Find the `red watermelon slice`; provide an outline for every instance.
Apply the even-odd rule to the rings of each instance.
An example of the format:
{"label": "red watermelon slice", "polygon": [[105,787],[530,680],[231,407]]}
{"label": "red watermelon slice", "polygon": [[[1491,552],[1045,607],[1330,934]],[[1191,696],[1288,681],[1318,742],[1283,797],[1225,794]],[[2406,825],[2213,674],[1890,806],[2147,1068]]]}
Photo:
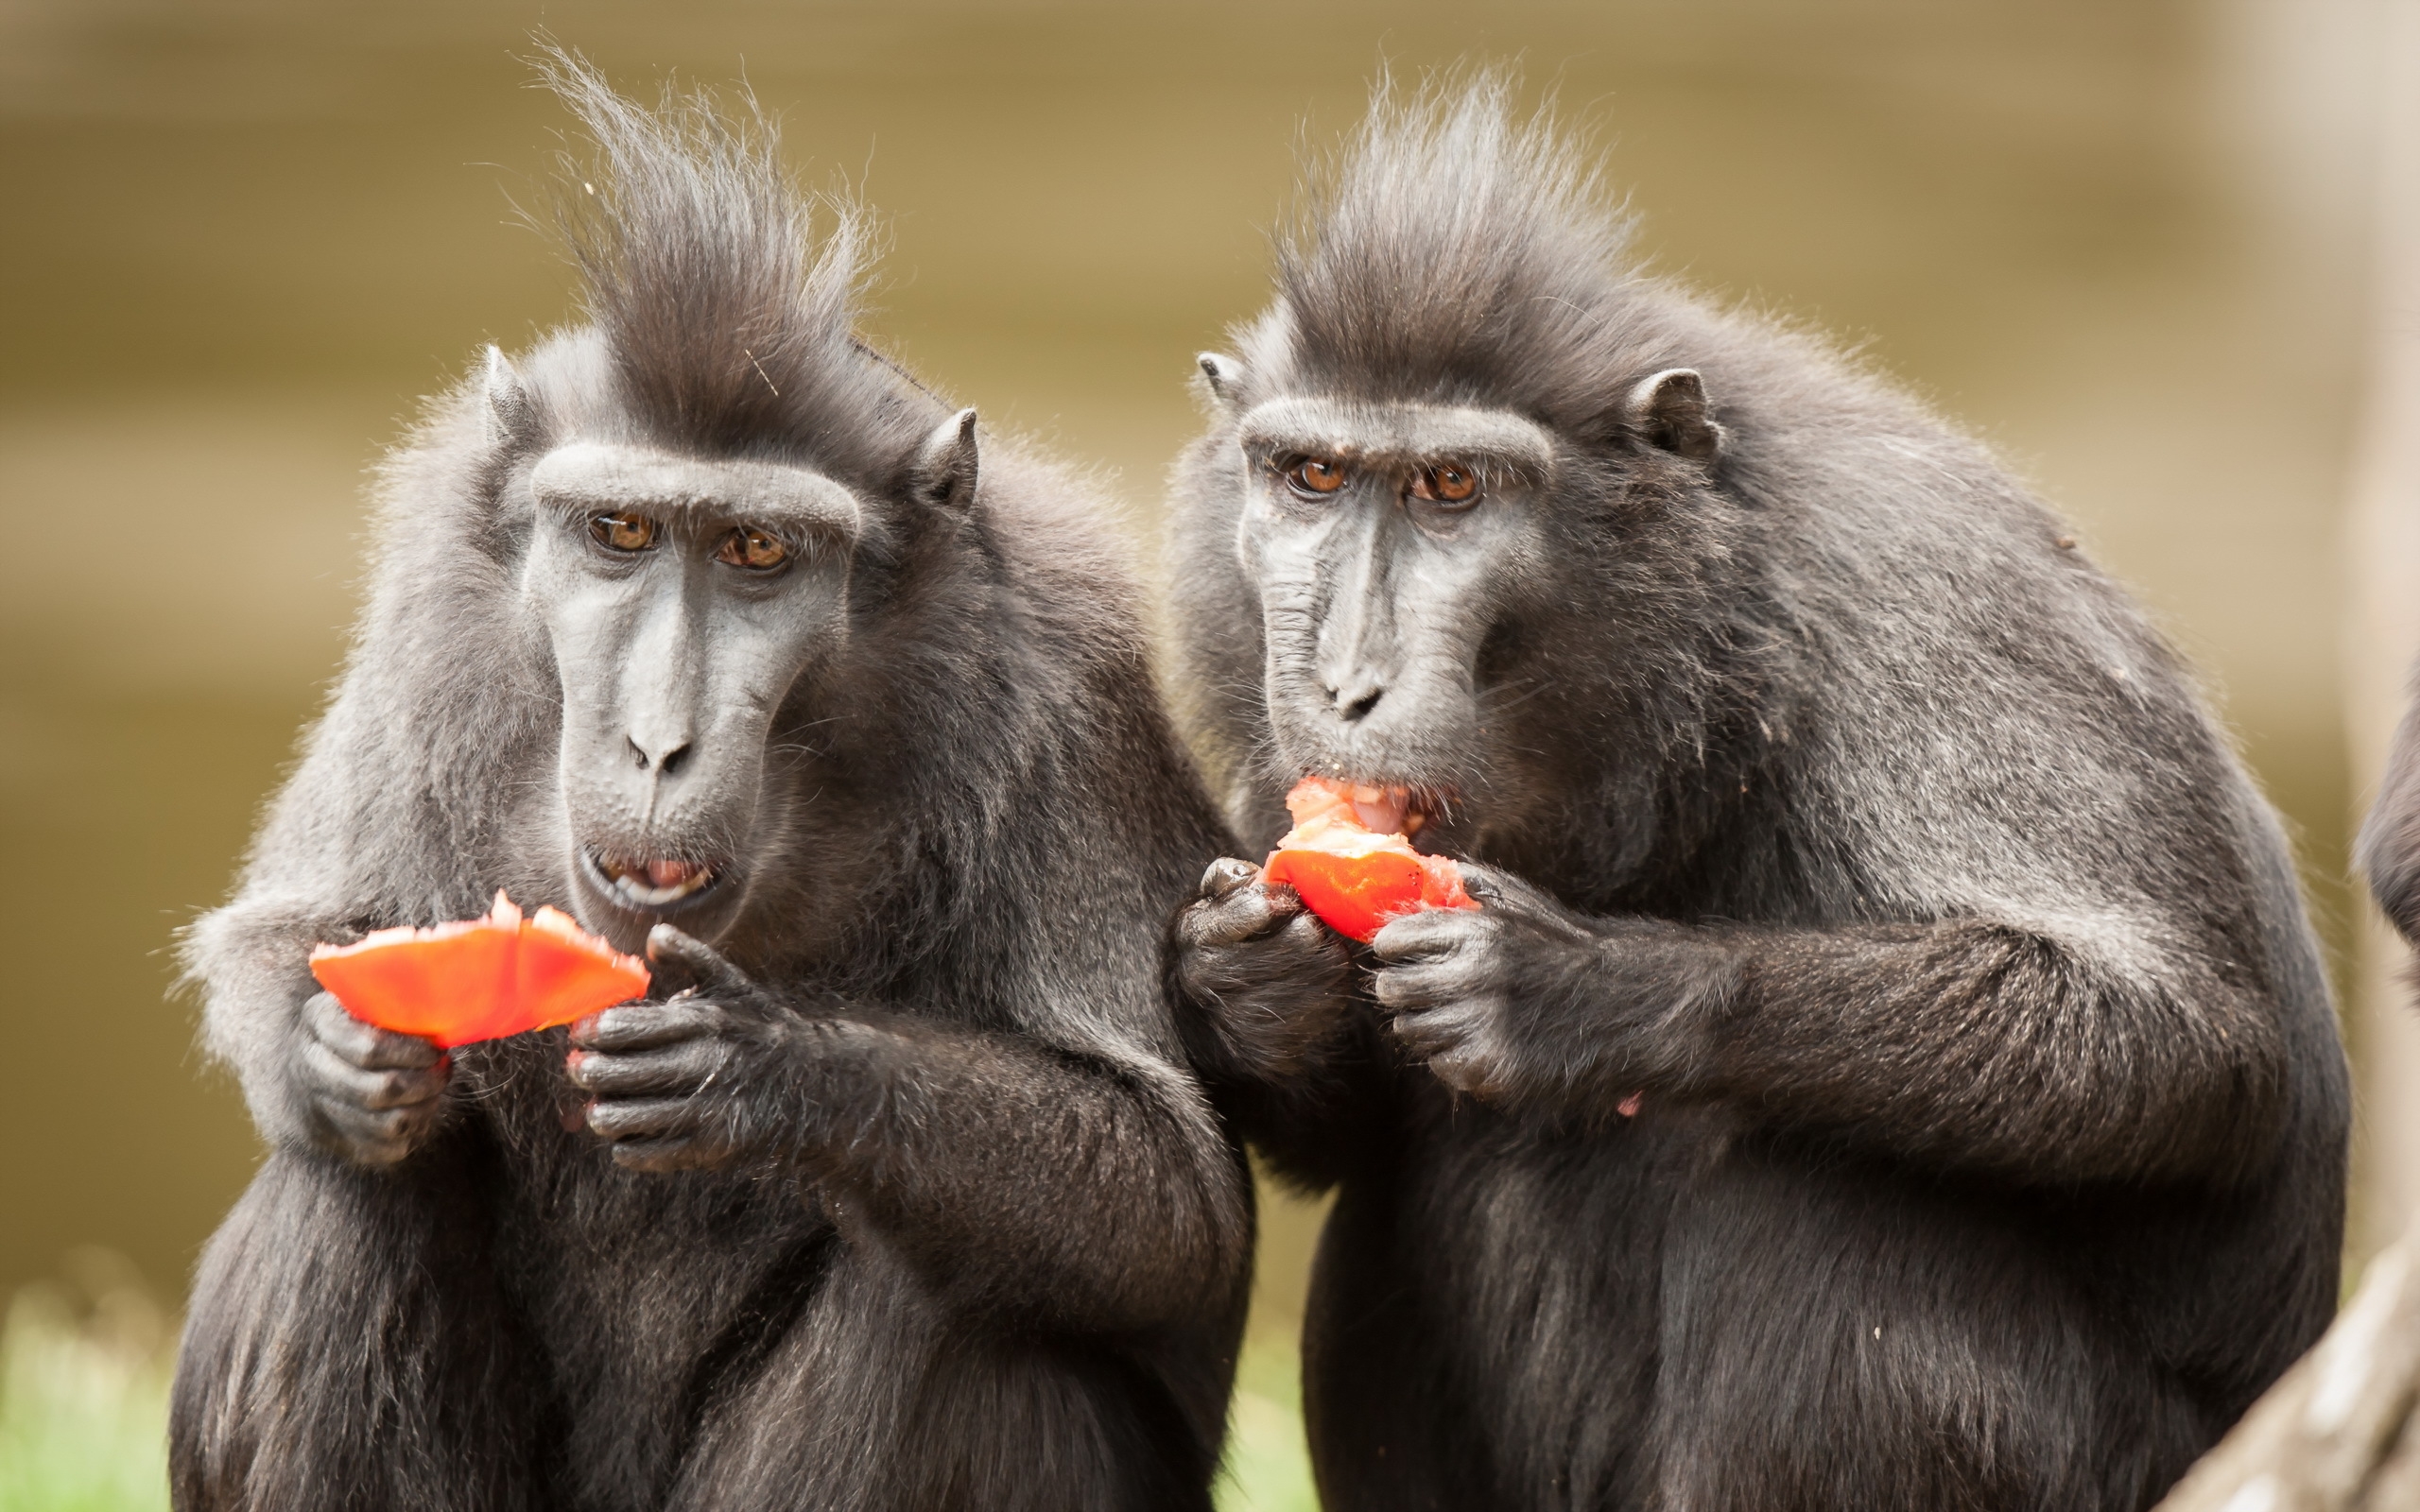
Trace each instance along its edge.
{"label": "red watermelon slice", "polygon": [[607,942],[586,933],[566,914],[544,905],[527,919],[501,890],[489,916],[421,929],[406,927],[376,931],[351,946],[319,946],[309,956],[313,975],[355,1017],[385,1029],[427,1039],[447,1048],[567,1022],[646,993],[651,979],[644,960],[614,952]]}
{"label": "red watermelon slice", "polygon": [[1478,909],[1461,885],[1458,866],[1449,858],[1418,853],[1404,833],[1373,832],[1363,816],[1375,811],[1402,824],[1405,807],[1400,796],[1313,776],[1299,782],[1286,799],[1296,827],[1281,839],[1264,868],[1263,882],[1291,885],[1313,913],[1342,934],[1366,943],[1393,916],[1428,908]]}

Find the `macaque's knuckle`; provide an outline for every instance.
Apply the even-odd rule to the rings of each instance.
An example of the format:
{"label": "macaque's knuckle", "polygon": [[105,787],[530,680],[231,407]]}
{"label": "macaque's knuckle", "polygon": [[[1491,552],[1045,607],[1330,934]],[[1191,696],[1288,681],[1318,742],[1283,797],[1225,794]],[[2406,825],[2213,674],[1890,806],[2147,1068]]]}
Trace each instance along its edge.
{"label": "macaque's knuckle", "polygon": [[374,1074],[369,1089],[368,1107],[380,1109],[411,1108],[432,1100],[442,1091],[442,1081],[424,1071],[390,1070]]}
{"label": "macaque's knuckle", "polygon": [[1260,869],[1249,862],[1235,857],[1223,857],[1212,863],[1203,875],[1199,889],[1199,896],[1205,900],[1224,900],[1258,878]]}
{"label": "macaque's knuckle", "polygon": [[1296,911],[1288,917],[1278,937],[1292,954],[1304,958],[1334,958],[1340,955],[1341,940],[1314,915],[1306,911]]}

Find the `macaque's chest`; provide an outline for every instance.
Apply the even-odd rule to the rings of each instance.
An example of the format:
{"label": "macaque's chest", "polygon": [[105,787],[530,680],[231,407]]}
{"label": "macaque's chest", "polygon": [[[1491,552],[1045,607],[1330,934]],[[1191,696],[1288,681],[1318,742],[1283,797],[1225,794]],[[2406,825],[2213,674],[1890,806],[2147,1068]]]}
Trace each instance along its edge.
{"label": "macaque's chest", "polygon": [[[1466,1098],[1452,1104],[1440,1088],[1436,1106],[1416,1108],[1404,1125],[1392,1167],[1346,1181],[1322,1248],[1309,1324],[1313,1354],[1339,1362],[1314,1367],[1308,1389],[1334,1403],[1360,1397],[1367,1406],[1321,1415],[1349,1431],[1367,1423],[1389,1442],[1325,1446],[1322,1453],[1368,1456],[1434,1453],[1440,1477],[1492,1464],[1497,1483],[1487,1492],[1516,1504],[1564,1504],[1572,1486],[1628,1487],[1638,1470],[1621,1447],[1641,1442],[1659,1355],[1665,1238],[1674,1211],[1720,1131],[1688,1110],[1651,1108],[1586,1129],[1537,1130]],[[1497,1452],[1506,1444],[1544,1446],[1534,1463],[1500,1464]],[[1401,1369],[1357,1369],[1353,1357],[1400,1357]],[[1358,1334],[1322,1349],[1317,1334],[1340,1324]],[[1439,1397],[1438,1381],[1457,1382],[1458,1400]]]}
{"label": "macaque's chest", "polygon": [[636,1174],[614,1167],[603,1143],[557,1114],[555,1094],[525,1086],[498,1096],[493,1114],[513,1124],[505,1136],[524,1152],[495,1208],[495,1259],[499,1281],[551,1383],[567,1503],[585,1512],[617,1512],[660,1504],[677,1474],[695,1424],[696,1407],[811,1309],[840,1241],[813,1195],[789,1176],[754,1171]]}

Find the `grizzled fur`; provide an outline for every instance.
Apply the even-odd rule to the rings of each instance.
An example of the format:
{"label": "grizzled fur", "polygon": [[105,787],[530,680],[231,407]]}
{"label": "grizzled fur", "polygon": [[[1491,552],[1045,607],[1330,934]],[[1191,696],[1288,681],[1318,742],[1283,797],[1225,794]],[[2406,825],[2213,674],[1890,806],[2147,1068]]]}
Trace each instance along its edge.
{"label": "grizzled fur", "polygon": [[[852,214],[816,244],[763,136],[683,104],[649,116],[568,64],[558,79],[603,146],[577,227],[593,319],[446,397],[384,471],[370,601],[342,682],[253,849],[237,898],[193,929],[187,959],[208,993],[207,1041],[237,1073],[272,1151],[203,1260],[174,1396],[173,1486],[182,1509],[1126,1508],[1206,1507],[1248,1277],[1249,1201],[1238,1157],[1184,1075],[1153,942],[1222,832],[1156,705],[1130,591],[1104,548],[1093,501],[1065,476],[997,447],[975,461],[973,426],[850,335],[863,237]],[[645,927],[665,1002],[613,1010],[579,1027],[570,1074],[562,1030],[435,1054],[353,1024],[315,994],[304,958],[315,942],[477,914],[499,886],[527,905],[568,900],[563,711],[578,700],[549,652],[527,560],[552,522],[532,498],[532,466],[572,442],[644,446],[703,471],[745,461],[845,490],[865,517],[848,560],[810,564],[845,583],[836,627],[769,712],[754,826],[717,837],[747,866],[745,902],[710,942]],[[348,1108],[345,1077],[388,1077]],[[372,1071],[329,1071],[331,1044]]]}
{"label": "grizzled fur", "polygon": [[[1305,770],[1411,789],[1432,812],[1422,848],[1460,854],[1482,910],[1412,915],[1356,951],[1223,862],[1177,921],[1170,968],[1198,1006],[1199,1053],[1233,1118],[1288,1174],[1336,1193],[1306,1322],[1307,1414],[1330,1508],[2134,1508],[2147,1505],[2319,1332],[2335,1300],[2348,1111],[2344,1063],[2286,843],[2170,650],[2128,598],[1980,447],[1806,336],[1703,304],[1630,264],[1585,163],[1485,83],[1380,109],[1282,254],[1274,306],[1204,364],[1213,418],[1177,470],[1175,543],[1185,723],[1247,840],[1272,839],[1286,786]],[[1306,555],[1279,537],[1321,507],[1249,440],[1289,416],[1310,435],[1290,455],[1413,456],[1425,423],[1465,437],[1543,433],[1550,453],[1416,542],[1396,501],[1397,556]],[[1483,540],[1504,555],[1476,582],[1442,568]],[[1362,695],[1344,651],[1384,641]]]}
{"label": "grizzled fur", "polygon": [[2390,746],[2380,789],[2360,836],[2357,857],[2377,902],[2394,927],[2408,940],[2420,941],[2420,700],[2416,700],[2396,730]]}

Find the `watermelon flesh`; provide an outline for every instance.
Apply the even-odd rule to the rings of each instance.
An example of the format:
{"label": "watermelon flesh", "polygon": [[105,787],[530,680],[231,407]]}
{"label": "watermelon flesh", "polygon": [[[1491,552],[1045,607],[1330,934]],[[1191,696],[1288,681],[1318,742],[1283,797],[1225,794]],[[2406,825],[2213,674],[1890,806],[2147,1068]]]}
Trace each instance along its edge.
{"label": "watermelon flesh", "polygon": [[1340,933],[1366,943],[1394,916],[1432,908],[1477,909],[1479,905],[1463,890],[1457,865],[1448,858],[1418,853],[1402,832],[1408,821],[1408,805],[1400,792],[1344,783],[1313,775],[1297,783],[1286,799],[1295,825],[1270,855],[1263,870],[1264,884],[1291,885],[1312,912]]}
{"label": "watermelon flesh", "polygon": [[423,1038],[447,1048],[561,1024],[647,993],[651,976],[644,960],[618,953],[561,911],[544,905],[528,918],[500,890],[490,915],[423,929],[406,927],[376,931],[351,946],[319,945],[308,957],[313,975],[354,1018],[390,1031]]}

